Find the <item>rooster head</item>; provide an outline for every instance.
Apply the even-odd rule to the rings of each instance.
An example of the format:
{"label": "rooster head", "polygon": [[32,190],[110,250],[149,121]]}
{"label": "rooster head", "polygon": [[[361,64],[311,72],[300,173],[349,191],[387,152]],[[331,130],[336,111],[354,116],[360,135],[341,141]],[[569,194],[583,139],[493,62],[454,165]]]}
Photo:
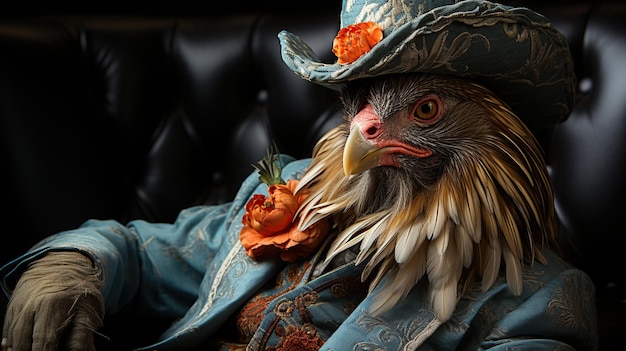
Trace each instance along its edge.
{"label": "rooster head", "polygon": [[507,105],[487,88],[473,81],[455,77],[414,73],[383,76],[349,82],[343,92],[344,122],[321,138],[314,150],[312,163],[301,180],[298,191],[307,191],[310,195],[300,209],[303,228],[327,217],[335,224],[338,233],[329,250],[327,260],[348,249],[357,250],[356,264],[364,264],[363,279],[371,278],[370,292],[381,283],[383,277],[388,276],[378,291],[372,313],[383,313],[402,300],[419,281],[426,279],[429,285],[430,303],[434,314],[442,321],[449,319],[461,294],[474,282],[480,282],[483,291],[491,287],[500,274],[502,268],[510,289],[515,294],[521,294],[523,266],[544,259],[540,249],[546,246],[556,246],[557,224],[550,184],[540,147],[532,133]]}

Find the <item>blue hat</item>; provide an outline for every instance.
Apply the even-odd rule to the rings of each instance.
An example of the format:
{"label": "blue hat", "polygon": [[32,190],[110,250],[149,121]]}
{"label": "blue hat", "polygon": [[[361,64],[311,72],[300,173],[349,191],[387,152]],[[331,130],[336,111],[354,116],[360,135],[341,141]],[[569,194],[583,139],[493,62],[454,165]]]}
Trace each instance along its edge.
{"label": "blue hat", "polygon": [[[417,72],[449,75],[477,80],[506,102],[530,128],[550,127],[566,119],[573,104],[576,79],[573,69],[573,62],[566,39],[550,23],[547,18],[527,8],[507,6],[487,1],[473,0],[458,1],[450,0],[343,0],[340,28],[353,29],[359,24],[372,22],[379,27],[377,42],[364,50],[361,56],[348,63],[322,63],[311,48],[296,35],[283,30],[278,34],[283,60],[290,69],[306,80],[338,90],[347,81],[390,74]],[[346,45],[360,45],[354,41],[345,40]]]}

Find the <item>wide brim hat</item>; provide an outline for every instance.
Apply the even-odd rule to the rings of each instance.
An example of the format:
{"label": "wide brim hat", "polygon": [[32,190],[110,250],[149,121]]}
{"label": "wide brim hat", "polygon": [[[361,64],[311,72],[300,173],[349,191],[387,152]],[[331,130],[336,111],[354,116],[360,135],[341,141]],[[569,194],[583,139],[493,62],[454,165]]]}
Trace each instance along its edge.
{"label": "wide brim hat", "polygon": [[573,104],[576,79],[573,69],[573,61],[566,39],[544,16],[524,7],[513,7],[487,1],[469,0],[456,2],[452,0],[344,0],[340,17],[340,28],[347,28],[362,23],[374,22],[382,31],[382,38],[358,58],[348,63],[322,63],[311,48],[299,37],[287,31],[279,32],[282,59],[290,69],[307,80],[339,91],[347,81],[390,74],[417,72],[448,75],[472,79],[486,86],[511,107],[520,118],[532,129],[551,127],[566,119]]}

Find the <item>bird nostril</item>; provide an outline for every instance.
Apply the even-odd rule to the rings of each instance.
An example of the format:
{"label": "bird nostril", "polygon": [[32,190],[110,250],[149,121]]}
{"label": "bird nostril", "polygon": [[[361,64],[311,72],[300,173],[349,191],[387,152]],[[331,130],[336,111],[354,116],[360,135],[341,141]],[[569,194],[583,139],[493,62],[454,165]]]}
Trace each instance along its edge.
{"label": "bird nostril", "polygon": [[371,139],[375,138],[381,134],[383,125],[377,114],[375,112],[372,106],[368,104],[355,115],[351,123],[351,127],[357,125],[359,129],[361,134],[367,139]]}

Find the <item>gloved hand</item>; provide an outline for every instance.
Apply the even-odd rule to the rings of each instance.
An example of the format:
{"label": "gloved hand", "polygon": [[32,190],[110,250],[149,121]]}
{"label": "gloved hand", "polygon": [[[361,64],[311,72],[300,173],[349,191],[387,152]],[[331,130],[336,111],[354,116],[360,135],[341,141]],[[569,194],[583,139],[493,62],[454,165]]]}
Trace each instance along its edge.
{"label": "gloved hand", "polygon": [[3,330],[2,351],[10,351],[41,350],[45,351],[58,350],[96,350],[93,341],[96,329],[101,326],[104,313],[104,300],[100,290],[102,284],[99,270],[93,266],[91,260],[83,254],[75,252],[52,252],[32,263],[19,279],[8,305]]}

